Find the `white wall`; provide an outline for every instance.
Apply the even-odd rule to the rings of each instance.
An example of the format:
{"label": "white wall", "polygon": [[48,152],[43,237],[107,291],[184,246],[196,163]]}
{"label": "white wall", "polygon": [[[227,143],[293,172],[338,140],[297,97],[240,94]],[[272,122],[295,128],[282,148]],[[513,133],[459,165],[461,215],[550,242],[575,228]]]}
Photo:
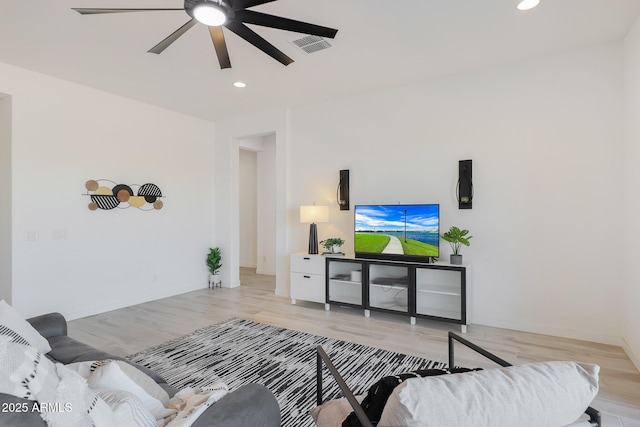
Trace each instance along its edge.
{"label": "white wall", "polygon": [[11,177],[11,97],[0,93],[0,299],[4,299],[11,304],[12,297],[11,286],[12,265],[11,243],[12,245],[11,230],[11,202],[12,198]]}
{"label": "white wall", "polygon": [[257,268],[257,241],[256,237],[257,233],[257,185],[258,181],[257,168],[257,152],[241,148],[239,156],[239,167],[240,171],[239,178],[239,198],[240,207],[239,211],[240,231],[240,249],[239,254],[240,258],[239,262],[241,267]]}
{"label": "white wall", "polygon": [[[0,92],[12,95],[13,137],[13,304],[25,315],[34,315],[54,310],[62,312],[70,319],[206,287],[207,272],[204,260],[209,246],[215,241],[213,227],[213,150],[214,124],[7,65],[0,64]],[[108,179],[127,184],[155,183],[160,187],[165,197],[163,210],[146,212],[133,208],[114,211],[89,211],[84,185],[88,179]]]}
{"label": "white wall", "polygon": [[[339,211],[334,199],[340,169],[350,169],[351,204],[384,203],[441,203],[442,229],[455,225],[469,228],[474,236],[472,247],[462,250],[466,260],[472,264],[471,284],[474,297],[470,303],[475,323],[616,344],[621,342],[623,320],[619,303],[623,299],[622,272],[619,261],[619,236],[622,231],[622,125],[623,69],[621,44],[610,44],[427,81],[421,84],[290,110],[290,174],[285,184],[278,180],[278,193],[287,192],[288,252],[305,250],[308,229],[297,221],[297,207],[314,202],[331,206],[330,224],[319,224],[319,239],[338,235],[347,239],[345,250],[353,250],[353,211]],[[473,159],[476,194],[473,210],[458,210],[454,197],[458,160]],[[270,127],[268,114],[234,120],[234,124],[217,124],[234,132],[217,141],[220,150],[230,150],[231,135],[250,134],[255,127]],[[271,127],[280,126],[283,117],[275,114]],[[448,257],[449,247],[442,244],[442,258]],[[278,271],[280,281],[287,273]]]}
{"label": "white wall", "polygon": [[638,119],[640,115],[640,17],[625,40],[625,136],[623,191],[624,198],[624,218],[623,227],[624,244],[619,247],[624,254],[624,278],[625,292],[623,300],[624,308],[624,347],[638,369],[640,369],[640,331],[638,327],[640,323],[640,271],[637,267],[637,262],[640,257],[640,247],[637,240],[640,235],[640,199],[637,195],[638,169],[640,162],[640,123]]}
{"label": "white wall", "polygon": [[[292,206],[315,200],[332,206],[331,225],[319,229],[320,240],[338,233],[347,239],[347,250],[352,250],[353,214],[339,211],[334,201],[339,169],[350,168],[351,204],[388,203],[441,203],[441,229],[456,225],[472,230],[472,247],[462,249],[466,261],[472,263],[473,322],[488,325],[619,344],[621,325],[622,274],[617,253],[621,223],[622,57],[620,44],[611,44],[428,81],[422,84],[297,110],[292,113]],[[458,160],[472,159],[475,190],[473,210],[458,210],[455,198]],[[295,249],[304,249],[305,229],[293,224]],[[441,244],[443,258],[448,257],[450,247]]]}

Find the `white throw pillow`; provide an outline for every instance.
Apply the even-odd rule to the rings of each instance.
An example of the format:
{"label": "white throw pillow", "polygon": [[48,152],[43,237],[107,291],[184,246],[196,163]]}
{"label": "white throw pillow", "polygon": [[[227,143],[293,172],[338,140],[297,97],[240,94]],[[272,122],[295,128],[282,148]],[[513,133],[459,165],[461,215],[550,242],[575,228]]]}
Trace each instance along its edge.
{"label": "white throw pillow", "polygon": [[466,427],[474,425],[497,427],[555,427],[568,425],[576,421],[597,395],[599,366],[566,362],[543,362],[450,375],[409,379],[394,389],[386,405],[378,426],[435,427]]}
{"label": "white throw pillow", "polygon": [[175,413],[175,410],[165,408],[161,401],[149,393],[142,387],[130,378],[121,368],[117,363],[110,363],[99,367],[89,376],[87,381],[90,388],[114,391],[126,391],[132,394],[138,398],[146,409],[158,420],[166,417]]}
{"label": "white throw pillow", "polygon": [[67,369],[73,370],[73,371],[78,373],[81,376],[87,380],[93,372],[99,367],[105,364],[105,361],[84,361],[82,362],[76,362],[65,365]]}
{"label": "white throw pillow", "polygon": [[119,360],[105,359],[107,360],[77,362],[66,365],[66,367],[78,373],[84,378],[88,380],[96,370],[110,363],[114,363],[120,367],[124,375],[141,387],[145,392],[161,402],[166,407],[170,398],[167,392],[161,386],[156,383],[154,379],[139,369],[125,361]]}
{"label": "white throw pillow", "polygon": [[53,404],[49,411],[41,411],[41,416],[47,423],[48,427],[86,426],[91,427],[111,427],[116,425],[113,410],[87,386],[86,380],[75,372],[59,363],[55,365],[59,382],[53,394],[41,392],[37,399],[39,403],[48,402]]}
{"label": "white throw pillow", "polygon": [[11,341],[9,337],[4,336],[0,338],[0,392],[31,400],[29,408],[38,411],[49,427],[93,427],[113,427],[115,423],[111,409],[87,387],[86,380],[74,372],[67,369],[61,364],[54,364],[34,347],[28,346]]}
{"label": "white throw pillow", "polygon": [[20,344],[29,345],[37,348],[40,352],[46,354],[52,350],[47,340],[30,324],[11,306],[4,300],[0,300],[0,335],[9,336],[11,340]]}
{"label": "white throw pillow", "polygon": [[117,364],[123,372],[126,375],[133,381],[145,390],[150,395],[157,399],[166,407],[170,398],[166,390],[161,387],[156,381],[144,372],[125,361],[119,360],[113,360],[111,363]]}
{"label": "white throw pillow", "polygon": [[10,337],[0,335],[0,392],[25,399],[35,400],[38,392],[48,389],[54,390],[58,382],[54,364],[35,348],[12,341]]}
{"label": "white throw pillow", "polygon": [[125,391],[94,390],[99,397],[107,403],[114,412],[116,426],[121,427],[157,427],[158,423],[151,413],[147,410],[139,399],[132,394]]}

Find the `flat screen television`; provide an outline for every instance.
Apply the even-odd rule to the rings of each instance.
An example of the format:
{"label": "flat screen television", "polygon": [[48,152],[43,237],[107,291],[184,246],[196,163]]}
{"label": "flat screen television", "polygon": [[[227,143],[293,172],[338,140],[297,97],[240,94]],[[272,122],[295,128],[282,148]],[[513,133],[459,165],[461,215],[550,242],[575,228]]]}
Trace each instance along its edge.
{"label": "flat screen television", "polygon": [[355,205],[354,228],[355,232],[354,245],[356,257],[365,258],[397,260],[403,261],[430,262],[439,256],[439,204],[413,204],[409,205]]}

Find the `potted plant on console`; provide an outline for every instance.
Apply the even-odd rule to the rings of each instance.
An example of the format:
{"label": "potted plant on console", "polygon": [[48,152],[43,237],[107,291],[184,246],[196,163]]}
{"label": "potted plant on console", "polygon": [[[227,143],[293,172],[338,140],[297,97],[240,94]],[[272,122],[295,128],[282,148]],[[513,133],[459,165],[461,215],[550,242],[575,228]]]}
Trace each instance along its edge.
{"label": "potted plant on console", "polygon": [[219,274],[219,270],[222,266],[221,261],[221,252],[219,248],[215,247],[210,249],[206,262],[210,272],[209,279],[209,287],[214,288],[218,283],[221,287],[221,279]]}
{"label": "potted plant on console", "polygon": [[327,252],[333,254],[337,254],[341,253],[340,251],[340,247],[344,244],[344,240],[340,238],[330,238],[320,242],[321,245],[325,248]]}
{"label": "potted plant on console", "polygon": [[449,243],[454,253],[450,255],[450,263],[456,265],[462,265],[462,256],[460,253],[461,245],[470,246],[469,240],[474,236],[467,236],[470,230],[462,230],[456,226],[452,226],[448,231],[441,235],[441,238]]}

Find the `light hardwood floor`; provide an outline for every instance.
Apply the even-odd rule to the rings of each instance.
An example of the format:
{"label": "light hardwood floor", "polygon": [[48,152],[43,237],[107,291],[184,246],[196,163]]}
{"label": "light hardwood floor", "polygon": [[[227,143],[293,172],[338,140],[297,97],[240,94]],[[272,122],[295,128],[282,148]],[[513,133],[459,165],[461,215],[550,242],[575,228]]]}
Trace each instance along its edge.
{"label": "light hardwood floor", "polygon": [[[447,358],[447,332],[451,330],[459,332],[459,326],[419,319],[413,327],[405,317],[375,312],[365,319],[362,310],[332,306],[331,311],[324,311],[324,305],[299,301],[297,305],[291,305],[289,298],[274,296],[275,281],[273,276],[256,275],[254,270],[242,268],[241,273],[241,287],[232,289],[205,289],[80,319],[69,322],[69,335],[96,347],[121,356],[134,353],[217,322],[236,317],[324,336],[363,344],[446,362]],[[598,364],[601,368],[600,379],[600,392],[593,406],[603,412],[604,427],[640,427],[640,374],[620,347],[475,325],[470,325],[465,337],[510,362],[516,364],[534,361],[557,360],[572,360]],[[470,352],[459,349],[456,354],[456,362],[466,366],[493,366]]]}

